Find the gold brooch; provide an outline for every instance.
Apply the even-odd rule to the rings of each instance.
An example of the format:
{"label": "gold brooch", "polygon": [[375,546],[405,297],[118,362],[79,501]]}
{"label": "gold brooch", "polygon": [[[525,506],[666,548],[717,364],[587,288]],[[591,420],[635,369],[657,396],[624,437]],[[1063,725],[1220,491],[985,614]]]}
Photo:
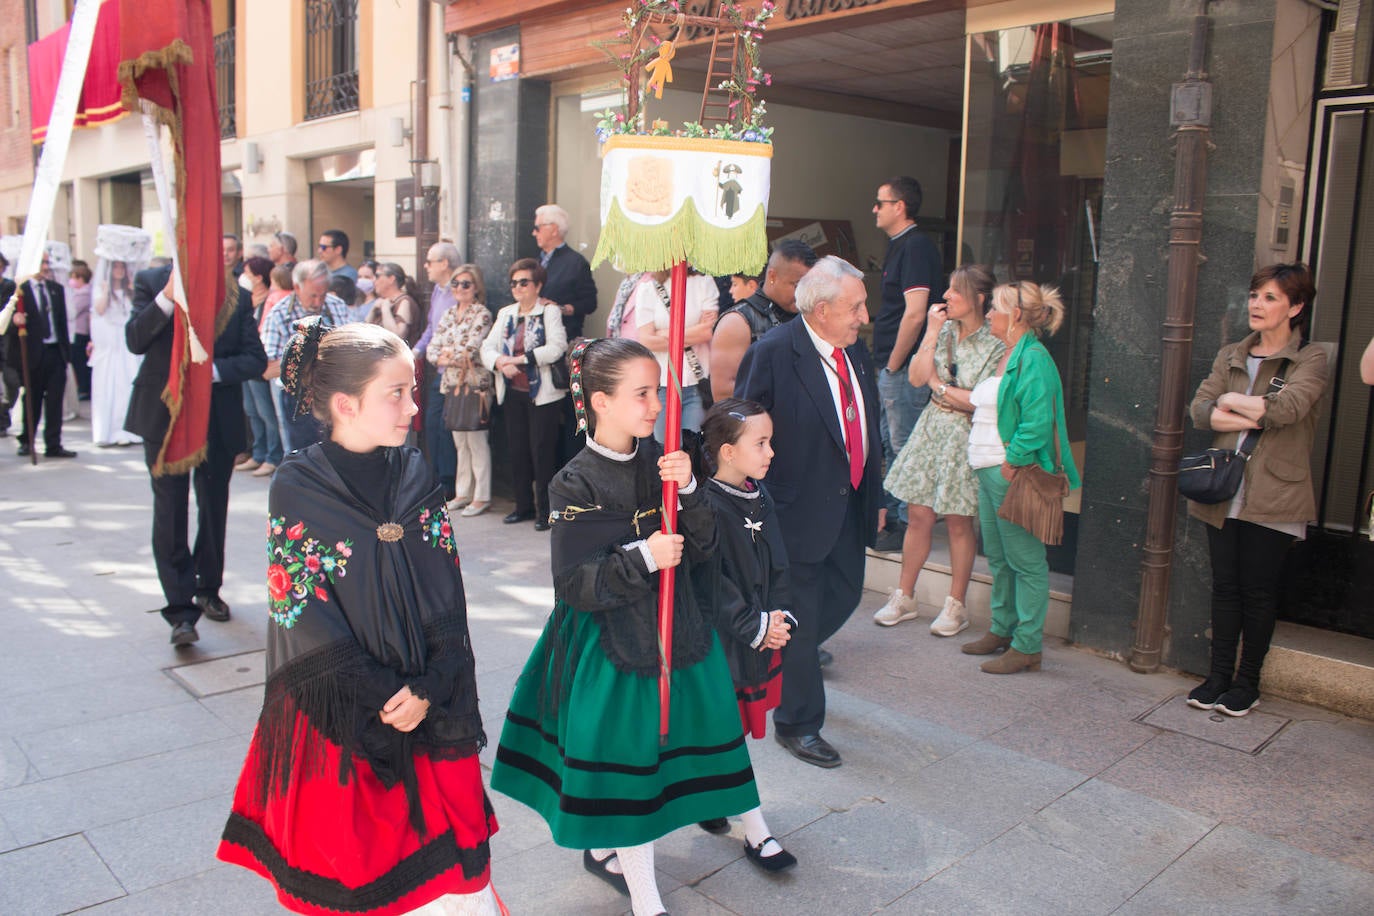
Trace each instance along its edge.
{"label": "gold brooch", "polygon": [[386,523],[378,526],[376,530],[379,540],[386,542],[395,542],[401,540],[404,535],[404,527],[396,523]]}

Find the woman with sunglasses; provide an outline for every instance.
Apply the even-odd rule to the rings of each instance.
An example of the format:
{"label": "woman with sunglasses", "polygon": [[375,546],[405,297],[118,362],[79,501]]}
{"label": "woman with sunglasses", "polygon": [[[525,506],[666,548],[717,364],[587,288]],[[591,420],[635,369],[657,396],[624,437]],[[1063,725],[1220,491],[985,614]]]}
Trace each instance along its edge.
{"label": "woman with sunglasses", "polygon": [[[492,372],[482,365],[480,354],[481,347],[492,326],[492,316],[485,303],[485,289],[480,269],[475,264],[463,264],[455,269],[449,283],[455,302],[441,317],[426,351],[428,360],[441,372],[440,391],[446,398],[464,388],[490,396],[493,385]],[[456,451],[455,497],[449,504],[450,509],[461,509],[462,517],[474,517],[487,511],[490,501],[491,477],[488,429],[450,428]]]}
{"label": "woman with sunglasses", "polygon": [[942,609],[929,628],[933,635],[953,636],[970,626],[964,604],[977,550],[974,523],[978,510],[978,485],[967,457],[972,413],[971,392],[980,382],[994,374],[1006,347],[991,334],[985,321],[995,281],[990,269],[981,265],[966,265],[953,271],[944,300],[929,307],[924,336],[908,367],[909,382],[916,387],[929,385],[933,396],[887,474],[884,486],[889,493],[908,504],[908,525],[904,536],[899,586],[874,616],[875,623],[889,627],[918,616],[914,589],[918,576],[930,553],[933,528],[938,517],[944,517],[950,548],[951,586]]}
{"label": "woman with sunglasses", "polygon": [[550,367],[564,357],[568,344],[560,307],[539,297],[547,274],[536,259],[527,258],[516,261],[509,270],[510,292],[516,301],[500,310],[481,348],[481,362],[495,374],[497,402],[503,406],[515,494],[515,509],[502,520],[508,525],[533,519],[537,531],[548,531],[548,485],[554,475],[561,414],[560,402],[568,391],[555,387]]}
{"label": "woman with sunglasses", "polygon": [[388,262],[376,266],[374,273],[374,286],[375,298],[371,309],[366,318],[367,322],[380,325],[404,340],[410,348],[414,346],[423,329],[414,284],[399,264]]}

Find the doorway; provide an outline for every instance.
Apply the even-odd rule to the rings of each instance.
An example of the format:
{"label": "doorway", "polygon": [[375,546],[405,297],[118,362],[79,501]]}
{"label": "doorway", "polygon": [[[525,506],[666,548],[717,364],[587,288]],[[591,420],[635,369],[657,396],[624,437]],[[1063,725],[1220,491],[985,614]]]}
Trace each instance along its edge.
{"label": "doorway", "polygon": [[1305,231],[1308,263],[1314,265],[1318,295],[1312,317],[1312,340],[1333,343],[1329,399],[1323,406],[1311,461],[1319,516],[1305,539],[1290,552],[1283,620],[1374,638],[1374,543],[1370,539],[1370,500],[1374,495],[1374,397],[1359,376],[1360,356],[1374,333],[1374,97],[1327,99],[1319,103],[1309,199],[1314,202]]}

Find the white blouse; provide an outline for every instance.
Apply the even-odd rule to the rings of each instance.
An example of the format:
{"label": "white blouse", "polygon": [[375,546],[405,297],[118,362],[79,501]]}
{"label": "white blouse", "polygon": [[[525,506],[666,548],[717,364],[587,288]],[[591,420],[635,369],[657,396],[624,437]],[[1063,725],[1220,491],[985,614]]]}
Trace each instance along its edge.
{"label": "white blouse", "polygon": [[997,426],[997,403],[1002,375],[989,377],[978,383],[970,393],[969,398],[975,409],[973,415],[968,447],[969,462],[972,468],[977,469],[1000,466],[1005,459],[1005,450]]}

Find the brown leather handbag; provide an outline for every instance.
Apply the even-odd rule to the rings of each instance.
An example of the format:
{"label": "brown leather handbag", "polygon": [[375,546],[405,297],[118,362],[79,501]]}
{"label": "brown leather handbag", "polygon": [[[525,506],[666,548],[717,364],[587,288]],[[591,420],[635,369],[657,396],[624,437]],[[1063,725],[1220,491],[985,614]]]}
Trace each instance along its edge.
{"label": "brown leather handbag", "polygon": [[[998,511],[998,517],[1023,527],[1046,545],[1061,545],[1063,537],[1063,501],[1069,492],[1069,481],[1063,469],[1056,415],[1052,430],[1055,453],[1055,473],[1046,472],[1036,463],[1018,467]],[[1057,400],[1054,407],[1057,416]]]}

